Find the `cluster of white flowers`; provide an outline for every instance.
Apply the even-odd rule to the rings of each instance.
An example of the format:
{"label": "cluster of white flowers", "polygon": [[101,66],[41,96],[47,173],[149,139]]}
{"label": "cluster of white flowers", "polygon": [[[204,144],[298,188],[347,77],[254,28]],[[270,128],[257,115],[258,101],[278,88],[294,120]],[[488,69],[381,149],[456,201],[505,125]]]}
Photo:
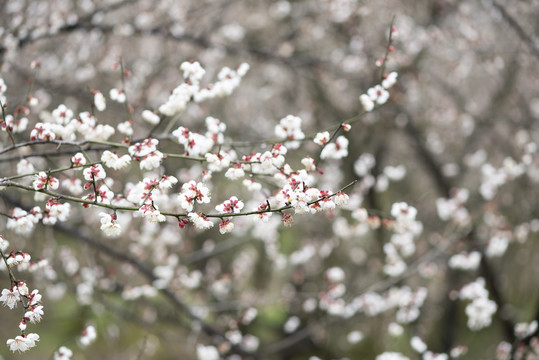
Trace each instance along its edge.
{"label": "cluster of white flowers", "polygon": [[33,165],[29,160],[25,159],[21,159],[17,164],[17,174],[19,175],[23,175],[33,173],[35,172],[35,169]]}
{"label": "cluster of white flowers", "polygon": [[333,209],[337,206],[330,196],[331,194],[327,191],[322,191],[316,188],[306,185],[300,175],[292,175],[289,179],[286,185],[282,187],[275,197],[273,199],[278,207],[289,205],[294,209],[295,214],[315,213],[320,211]]}
{"label": "cluster of white flowers", "polygon": [[80,338],[79,339],[80,344],[84,347],[87,347],[97,339],[97,333],[95,327],[91,325],[89,325],[84,329]]}
{"label": "cluster of white flowers", "polygon": [[504,255],[509,245],[511,238],[511,233],[507,231],[496,231],[494,235],[490,238],[487,244],[485,251],[485,256],[489,258],[500,257]]}
{"label": "cluster of white flowers", "polygon": [[453,269],[457,269],[467,271],[473,271],[477,269],[480,263],[481,259],[481,253],[477,251],[473,251],[471,252],[462,252],[458,254],[451,256],[448,263],[449,267]]}
{"label": "cluster of white flowers", "polygon": [[116,220],[116,216],[112,214],[102,212],[98,215],[101,217],[100,223],[101,221],[101,229],[105,235],[105,236],[113,238],[121,235],[121,229],[120,225]]}
{"label": "cluster of white flowers", "polygon": [[156,149],[158,144],[159,144],[159,140],[152,138],[148,138],[140,142],[134,144],[129,147],[128,151],[131,157],[140,162],[140,170],[151,170],[159,167],[164,157],[163,153]]}
{"label": "cluster of white flowers", "polygon": [[82,168],[80,167],[86,165],[87,162],[85,157],[83,153],[78,152],[71,158],[71,162],[73,167],[77,167],[76,170],[81,170]]}
{"label": "cluster of white flowers", "polygon": [[406,270],[407,266],[403,259],[409,257],[415,253],[414,237],[418,235],[422,232],[422,224],[415,219],[417,212],[415,208],[403,202],[392,204],[391,215],[395,218],[392,227],[395,232],[391,237],[390,242],[386,243],[383,248],[386,258],[384,268],[384,272],[390,276],[399,276]]}
{"label": "cluster of white flowers", "polygon": [[[29,114],[29,109],[23,107],[21,112],[24,117],[17,117],[17,118],[10,114],[3,116],[0,122],[0,127],[2,131],[9,131],[13,133],[20,133],[26,130],[28,123],[28,118],[25,116]],[[7,86],[2,78],[0,78],[0,107],[5,108],[7,104],[7,100],[5,96],[7,90]],[[4,114],[2,110],[2,116]]]}
{"label": "cluster of white flowers", "polygon": [[211,221],[206,217],[205,216],[198,213],[192,213],[192,212],[188,214],[188,217],[191,222],[197,229],[202,230],[206,230],[210,228],[214,225],[212,221]]}
{"label": "cluster of white flowers", "polygon": [[59,185],[59,183],[58,179],[52,176],[51,176],[44,172],[39,172],[39,174],[37,174],[35,179],[33,183],[33,188],[36,190],[54,190],[58,189]]}
{"label": "cluster of white flowers", "polygon": [[339,136],[334,142],[327,144],[322,150],[320,154],[320,159],[339,159],[344,158],[348,156],[348,148],[349,140],[343,136]]}
{"label": "cluster of white flowers", "polygon": [[102,155],[101,157],[101,161],[103,162],[106,167],[111,168],[115,170],[118,170],[124,168],[129,165],[131,161],[131,157],[130,156],[126,154],[120,157],[120,156],[107,150],[105,150]]}
{"label": "cluster of white flowers", "polygon": [[139,208],[139,212],[143,217],[148,219],[148,221],[153,222],[166,222],[166,218],[163,214],[162,215],[158,209],[157,205],[153,204],[151,201],[147,201],[144,205]]}
{"label": "cluster of white flowers", "polygon": [[155,125],[159,124],[160,120],[160,117],[155,112],[148,110],[144,110],[142,113],[142,117],[144,121],[145,121],[151,125]]}
{"label": "cluster of white flowers", "polygon": [[218,81],[201,88],[200,82],[205,73],[203,67],[197,62],[183,62],[180,66],[186,81],[174,89],[166,102],[159,107],[159,112],[167,116],[173,116],[185,110],[190,101],[200,102],[217,97],[223,97],[231,94],[237,88],[249,69],[249,64],[243,63],[235,70],[225,67],[217,74]]}
{"label": "cluster of white flowers", "polygon": [[328,131],[324,131],[316,134],[315,138],[313,140],[314,143],[318,145],[322,146],[328,143],[330,139],[330,135]]}
{"label": "cluster of white flowers", "polygon": [[83,171],[83,175],[85,180],[91,183],[91,182],[101,180],[106,178],[106,173],[102,165],[100,164],[95,164],[90,167],[84,169]]}
{"label": "cluster of white flowers", "polygon": [[218,351],[216,347],[210,345],[206,346],[199,344],[196,349],[197,357],[198,360],[219,360],[220,356]]}
{"label": "cluster of white flowers", "polygon": [[197,183],[193,180],[182,185],[182,190],[178,197],[180,202],[180,206],[184,209],[189,212],[193,211],[193,209],[195,202],[200,204],[205,203],[209,203],[211,199],[210,192],[209,188],[201,182]]}
{"label": "cluster of white flowers", "polygon": [[179,180],[173,176],[162,175],[160,178],[152,177],[145,178],[135,185],[130,183],[126,184],[127,192],[126,197],[128,201],[138,206],[142,206],[144,202],[153,202],[154,205],[166,205],[169,201],[169,199],[167,191],[173,187]]}
{"label": "cluster of white flowers", "polygon": [[3,122],[1,127],[3,131],[9,130],[10,132],[15,133],[20,133],[24,132],[27,128],[29,121],[27,117],[15,118],[13,115],[9,114],[5,116],[5,122]]}
{"label": "cluster of white flowers", "polygon": [[493,316],[497,309],[496,303],[488,299],[488,291],[485,287],[485,282],[483,278],[478,278],[473,282],[462,287],[459,293],[459,297],[464,300],[472,300],[472,302],[467,305],[465,311],[468,318],[467,325],[472,330],[478,330],[490,326]]}
{"label": "cluster of white flowers", "polygon": [[132,120],[125,120],[127,121],[122,122],[117,125],[117,130],[122,134],[127,135],[125,136],[130,137],[133,135],[134,131],[132,126],[133,124]]}
{"label": "cluster of white flowers", "polygon": [[230,162],[235,159],[235,152],[230,151],[228,152],[222,152],[214,154],[212,153],[207,153],[205,156],[208,166],[208,170],[212,172],[219,172],[226,168],[230,167]]}
{"label": "cluster of white flowers", "polygon": [[54,360],[70,360],[73,355],[73,351],[68,348],[64,346],[61,346],[58,351],[57,350],[54,354]]}
{"label": "cluster of white flowers", "polygon": [[139,286],[132,286],[126,287],[122,293],[122,298],[126,300],[135,300],[141,297],[155,297],[158,293],[156,287],[147,284]]}
{"label": "cluster of white flowers", "polygon": [[519,177],[525,173],[527,166],[526,162],[518,162],[511,158],[508,157],[504,159],[502,167],[496,168],[488,163],[483,164],[481,167],[482,182],[478,190],[485,200],[491,200],[496,196],[499,187],[511,180]]}
{"label": "cluster of white flowers", "polygon": [[285,144],[288,148],[294,149],[299,147],[299,140],[303,140],[305,137],[305,135],[301,129],[302,118],[292,115],[288,115],[280,120],[280,124],[275,126],[275,134],[279,139],[288,140]]}
{"label": "cluster of white flowers", "polygon": [[436,203],[436,207],[439,218],[444,221],[452,220],[455,224],[461,226],[467,226],[470,222],[470,215],[468,211],[464,206],[467,201],[469,197],[469,191],[466,189],[454,189],[452,192],[452,197],[448,199],[446,198],[441,198],[437,199]]}
{"label": "cluster of white flowers", "polygon": [[5,106],[6,102],[7,103],[6,99],[5,94],[7,91],[7,86],[4,81],[3,78],[0,78],[0,106]]}
{"label": "cluster of white flowers", "polygon": [[106,108],[106,99],[104,95],[99,91],[98,90],[94,90],[93,92],[94,96],[94,105],[97,110],[101,112],[105,110]]}
{"label": "cluster of white flowers", "polygon": [[[207,131],[205,135],[192,131],[182,126],[173,131],[172,135],[176,137],[179,143],[183,145],[187,155],[195,156],[206,155],[212,148],[215,144],[222,143],[224,138],[223,132],[225,131],[227,125],[212,117],[207,117],[205,121],[207,129]],[[224,165],[219,165],[216,170],[211,171],[219,171],[225,167]],[[229,158],[228,155],[223,154],[223,156],[228,156],[224,159],[231,159],[235,158],[235,155]],[[215,166],[215,159],[207,159],[212,160]],[[233,155],[230,151],[228,154]]]}
{"label": "cluster of white flowers", "polygon": [[527,323],[523,322],[515,324],[514,332],[517,337],[517,338],[522,339],[532,335],[533,334],[537,331],[538,327],[538,321],[536,320],[531,321],[533,322]]}
{"label": "cluster of white flowers", "polygon": [[[36,323],[40,322],[44,313],[42,304],[41,303],[42,297],[37,289],[30,291],[25,281],[14,281],[10,289],[3,289],[0,298],[2,305],[12,309],[16,308],[19,302],[24,308],[24,315],[19,323],[19,328],[22,334],[12,339],[8,339],[6,343],[13,352],[17,351],[22,352],[26,351],[35,346],[37,341],[39,341],[39,335],[34,333],[26,334],[27,322]],[[28,269],[31,258],[29,254],[20,251],[12,253],[4,259],[10,268],[18,266],[19,270]],[[0,248],[3,254],[9,246],[9,242],[0,235]]]}
{"label": "cluster of white flowers", "polygon": [[392,72],[386,76],[380,85],[377,85],[369,89],[366,94],[362,94],[359,99],[365,111],[369,112],[373,110],[376,105],[381,105],[386,103],[389,98],[389,93],[387,90],[393,86],[396,82],[398,74],[396,72]]}
{"label": "cluster of white flowers", "polygon": [[61,203],[57,200],[53,199],[49,199],[46,203],[42,221],[46,225],[54,225],[58,221],[66,221],[70,213],[71,209],[71,203]]}
{"label": "cluster of white flowers", "polygon": [[230,199],[215,207],[215,208],[219,213],[224,214],[239,213],[244,206],[244,203],[237,198],[236,196],[232,196]]}
{"label": "cluster of white flowers", "polygon": [[422,360],[448,360],[449,356],[444,353],[434,353],[428,350],[428,348],[424,341],[418,336],[413,336],[410,341],[411,347],[418,353],[422,355]]}
{"label": "cluster of white flowers", "polygon": [[17,336],[13,339],[8,339],[6,343],[9,347],[12,352],[24,352],[36,346],[36,344],[39,340],[39,335],[34,333],[22,335]]}
{"label": "cluster of white flowers", "polygon": [[119,103],[125,103],[127,99],[125,92],[123,89],[113,88],[109,91],[109,96],[111,99],[112,100]]}
{"label": "cluster of white flowers", "polygon": [[384,352],[376,357],[376,360],[410,360],[409,358],[399,353],[393,352]]}
{"label": "cluster of white flowers", "polygon": [[61,103],[52,113],[41,112],[40,115],[42,122],[37,122],[30,134],[30,139],[44,141],[59,139],[74,141],[77,139],[77,133],[81,134],[85,140],[100,141],[106,141],[115,133],[115,129],[111,126],[107,124],[97,124],[96,118],[91,114],[87,112],[83,112],[79,114],[79,118],[73,118],[73,111]]}
{"label": "cluster of white flowers", "polygon": [[20,208],[16,207],[11,211],[11,217],[7,221],[6,225],[7,229],[11,229],[17,234],[29,235],[33,230],[36,224],[42,219],[43,215],[41,210],[39,207],[35,207],[28,212]]}

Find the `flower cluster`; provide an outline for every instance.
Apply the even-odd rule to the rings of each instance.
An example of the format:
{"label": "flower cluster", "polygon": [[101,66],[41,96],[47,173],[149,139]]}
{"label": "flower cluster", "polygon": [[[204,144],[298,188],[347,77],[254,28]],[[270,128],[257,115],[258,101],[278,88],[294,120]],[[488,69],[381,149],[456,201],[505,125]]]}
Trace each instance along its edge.
{"label": "flower cluster", "polygon": [[211,199],[210,195],[210,191],[207,186],[200,182],[198,183],[192,180],[182,185],[182,190],[178,197],[180,202],[180,206],[184,209],[189,212],[193,211],[194,206],[195,202],[201,204],[205,203],[209,203]]}
{"label": "flower cluster", "polygon": [[37,174],[35,179],[33,183],[33,188],[36,190],[48,190],[46,189],[54,190],[58,189],[59,185],[59,182],[57,178],[51,176],[44,172],[39,172],[41,173]]}
{"label": "flower cluster", "polygon": [[40,322],[44,314],[43,307],[41,303],[42,297],[37,289],[30,291],[25,281],[15,280],[11,271],[15,267],[22,269],[28,269],[31,259],[30,255],[21,251],[15,252],[12,251],[7,257],[4,252],[9,246],[9,242],[0,235],[0,253],[2,260],[10,269],[10,277],[12,284],[9,289],[3,288],[0,298],[2,305],[12,309],[17,308],[17,304],[21,304],[23,308],[23,315],[18,325],[21,334],[12,339],[8,339],[6,343],[12,352],[24,352],[35,346],[39,339],[39,335],[32,333],[26,333],[27,323],[29,322],[34,324]]}
{"label": "flower cluster", "polygon": [[367,93],[360,96],[359,99],[365,111],[369,112],[373,110],[376,105],[382,105],[386,103],[389,98],[389,93],[387,90],[393,86],[396,82],[398,74],[396,72],[392,72],[386,75],[383,80],[380,84],[368,89]]}
{"label": "flower cluster", "polygon": [[465,311],[468,318],[467,325],[472,330],[478,330],[487,327],[491,324],[492,317],[497,310],[497,306],[495,302],[488,299],[488,291],[485,287],[485,282],[483,278],[477,278],[476,280],[462,287],[459,293],[459,298],[465,300],[472,300],[472,302],[467,305]]}
{"label": "flower cluster", "polygon": [[[151,138],[147,138],[141,142],[131,145],[128,149],[129,154],[136,160],[140,162],[140,170],[150,170],[155,169],[159,167],[165,155],[157,149],[157,145],[159,144],[159,140]],[[118,160],[123,168],[123,164],[128,162],[127,158],[124,156]],[[114,164],[119,166],[119,163]]]}
{"label": "flower cluster", "polygon": [[119,223],[115,220],[117,220],[115,214],[103,213],[98,214],[101,218],[100,223],[101,221],[101,229],[106,236],[112,238],[120,236],[121,232],[121,228]]}
{"label": "flower cluster", "polygon": [[279,139],[288,140],[285,145],[292,149],[299,148],[299,140],[303,140],[305,137],[305,135],[301,129],[302,118],[292,115],[288,115],[280,120],[279,125],[275,126],[275,134]]}
{"label": "flower cluster", "polygon": [[180,66],[186,82],[181,84],[173,90],[167,101],[159,107],[159,112],[167,116],[173,116],[185,110],[189,101],[201,102],[212,98],[230,95],[239,85],[242,79],[246,74],[249,69],[249,65],[243,62],[236,71],[227,67],[223,68],[218,74],[218,81],[201,88],[200,82],[205,73],[203,67],[197,62],[183,62]]}

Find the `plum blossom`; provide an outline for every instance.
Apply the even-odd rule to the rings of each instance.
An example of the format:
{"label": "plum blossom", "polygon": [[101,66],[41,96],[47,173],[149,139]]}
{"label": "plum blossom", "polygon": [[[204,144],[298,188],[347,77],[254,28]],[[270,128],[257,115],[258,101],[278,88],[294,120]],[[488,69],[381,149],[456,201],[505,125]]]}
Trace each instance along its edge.
{"label": "plum blossom", "polygon": [[44,172],[39,172],[39,174],[37,174],[35,179],[33,183],[33,188],[36,190],[47,190],[49,189],[54,190],[58,189],[59,185],[59,182],[57,178],[51,176]]}
{"label": "plum blossom", "polygon": [[244,177],[245,176],[245,172],[240,164],[236,164],[228,169],[225,174],[225,177],[231,180],[236,180]]}
{"label": "plum blossom", "polygon": [[8,240],[5,240],[3,236],[1,234],[0,237],[0,250],[4,252],[7,250],[10,244]]}
{"label": "plum blossom", "polygon": [[11,290],[7,289],[3,289],[2,291],[2,295],[0,296],[0,300],[3,304],[3,305],[8,307],[11,309],[15,308],[20,300],[20,296],[17,287],[15,287]]}
{"label": "plum blossom", "polygon": [[25,131],[28,125],[29,121],[27,117],[15,118],[13,115],[9,114],[5,116],[5,121],[6,122],[2,123],[1,127],[3,131],[9,130],[13,133],[20,133]]}
{"label": "plum blossom", "polygon": [[409,360],[409,358],[399,353],[393,352],[384,352],[376,357],[376,360]]}
{"label": "plum blossom", "polygon": [[94,181],[101,180],[106,178],[106,173],[102,165],[100,164],[95,164],[90,167],[84,169],[83,172],[84,179],[88,181]]}
{"label": "plum blossom", "polygon": [[39,207],[34,207],[29,213],[24,210],[17,207],[11,211],[11,217],[7,221],[6,227],[9,229],[14,229],[15,233],[20,234],[28,235],[32,232],[34,227],[43,216]]}
{"label": "plum blossom", "polygon": [[94,96],[94,104],[96,109],[101,112],[105,110],[106,108],[106,99],[104,95],[99,91],[95,90],[94,92],[93,90]]}
{"label": "plum blossom", "polygon": [[468,271],[473,271],[477,269],[480,263],[481,257],[481,253],[477,251],[473,251],[469,253],[465,252],[458,253],[450,257],[448,264],[450,268]]}
{"label": "plum blossom", "polygon": [[324,131],[324,132],[317,133],[313,141],[317,144],[322,146],[328,143],[330,139],[330,135],[328,131]]}
{"label": "plum blossom", "polygon": [[194,82],[199,82],[202,78],[204,75],[206,71],[205,70],[198,61],[188,62],[186,61],[181,64],[179,69],[183,71],[183,77],[187,80]]}
{"label": "plum blossom", "polygon": [[239,213],[244,206],[244,203],[237,198],[236,196],[232,196],[230,199],[217,206],[215,208],[218,212],[222,214],[227,213]]}
{"label": "plum blossom", "polygon": [[71,205],[68,203],[61,203],[55,199],[49,199],[46,203],[45,209],[42,221],[46,225],[54,225],[58,221],[66,221],[70,213],[71,209]]}
{"label": "plum blossom", "polygon": [[389,98],[389,94],[385,89],[385,88],[379,85],[377,85],[372,88],[368,89],[367,94],[371,100],[373,102],[379,105],[385,104]]}
{"label": "plum blossom", "polygon": [[225,219],[224,221],[223,219],[219,225],[219,230],[221,234],[224,234],[232,232],[234,228],[234,223],[229,220],[231,219]]}
{"label": "plum blossom", "polygon": [[388,73],[390,74],[385,75],[384,79],[381,84],[384,89],[388,89],[392,87],[396,82],[397,81],[398,73],[394,72]]}
{"label": "plum blossom", "polygon": [[375,105],[375,103],[371,100],[370,96],[366,94],[361,94],[363,95],[360,95],[359,99],[365,111],[369,112],[373,110]]}
{"label": "plum blossom", "polygon": [[73,356],[73,352],[68,348],[64,346],[61,346],[58,351],[57,350],[54,354],[54,360],[69,360]]}
{"label": "plum blossom", "polygon": [[[68,190],[71,194],[75,195],[79,195],[83,193],[84,192],[84,188],[80,179],[76,178],[67,178],[69,179],[64,179],[62,182],[62,187]],[[88,206],[88,204],[83,204],[83,206]]]}
{"label": "plum blossom", "polygon": [[468,304],[465,310],[466,314],[468,317],[467,326],[472,330],[479,330],[485,327],[488,327],[491,323],[493,314],[497,311],[497,307],[496,303],[487,298],[481,297],[473,300],[472,303]]}
{"label": "plum blossom", "polygon": [[185,150],[186,154],[193,156],[197,156],[205,154],[209,152],[215,143],[211,135],[210,137],[191,131],[184,127],[180,126],[180,127],[173,131],[172,135],[176,137],[179,143],[183,145]]}
{"label": "plum blossom", "polygon": [[39,341],[39,335],[33,333],[25,335],[20,335],[12,339],[8,339],[6,343],[9,347],[12,352],[25,352],[31,348],[36,346],[36,342]]}
{"label": "plum blossom", "polygon": [[129,137],[133,135],[134,131],[132,125],[133,125],[131,120],[127,120],[127,121],[122,122],[117,125],[117,128],[119,132]]}
{"label": "plum blossom", "polygon": [[305,134],[302,132],[301,127],[302,119],[296,116],[288,115],[280,120],[280,124],[275,127],[275,134],[278,138],[283,139],[289,140],[285,145],[293,149],[299,147],[299,142],[296,140],[301,140],[305,138]]}
{"label": "plum blossom", "polygon": [[105,150],[101,156],[101,160],[104,164],[106,166],[113,169],[118,170],[124,168],[129,164],[131,160],[130,156],[126,154],[120,157],[118,155],[107,150]]}
{"label": "plum blossom", "polygon": [[40,322],[44,314],[42,305],[34,305],[30,307],[30,308],[24,315],[30,322],[35,323]]}
{"label": "plum blossom", "polygon": [[63,104],[61,104],[54,110],[53,110],[51,114],[53,118],[57,124],[64,125],[68,124],[71,119],[72,119],[74,114],[72,110],[68,108]]}
{"label": "plum blossom", "polygon": [[109,95],[111,99],[111,100],[115,101],[119,103],[125,103],[127,99],[124,90],[115,88],[113,88],[109,91]]}
{"label": "plum blossom", "polygon": [[84,347],[88,346],[96,340],[97,336],[96,330],[94,326],[90,325],[85,328],[82,333],[81,337],[79,338],[80,344]]}
{"label": "plum blossom", "polygon": [[330,143],[325,146],[322,150],[320,154],[320,159],[340,159],[348,156],[348,148],[349,140],[343,136],[339,136],[334,143]]}
{"label": "plum blossom", "polygon": [[180,206],[184,209],[189,212],[193,210],[194,203],[196,202],[200,204],[205,203],[209,203],[211,198],[210,197],[210,192],[209,188],[202,183],[197,183],[193,180],[189,182],[182,185],[182,190],[178,197],[180,202]]}
{"label": "plum blossom", "polygon": [[[71,160],[73,168],[74,167],[79,167],[85,165],[86,165],[86,159],[84,155],[82,153],[78,152],[73,156]],[[77,170],[79,170],[78,168]]]}
{"label": "plum blossom", "polygon": [[153,222],[164,222],[166,221],[166,217],[162,214],[161,214],[156,205],[150,202],[146,202],[143,206],[139,208],[139,212],[143,217],[148,219],[148,221]]}
{"label": "plum blossom", "polygon": [[199,344],[196,349],[197,357],[198,360],[219,360],[220,356],[218,351],[216,347],[210,345],[206,346]]}
{"label": "plum blossom", "polygon": [[17,164],[17,174],[20,175],[34,173],[35,171],[35,169],[33,165],[29,160],[25,159],[21,159]]}
{"label": "plum blossom", "polygon": [[188,217],[192,224],[193,223],[196,228],[202,230],[206,230],[210,228],[214,225],[208,218],[200,214],[196,213],[190,213],[189,212]]}
{"label": "plum blossom", "polygon": [[101,229],[105,235],[105,236],[110,237],[112,238],[117,237],[121,234],[121,229],[120,225],[116,222],[116,216],[108,213],[103,213],[103,212],[98,215],[101,217],[100,223],[101,221]]}
{"label": "plum blossom", "polygon": [[144,121],[145,121],[151,125],[157,125],[160,121],[160,116],[155,113],[149,110],[144,110],[142,113],[142,117]]}

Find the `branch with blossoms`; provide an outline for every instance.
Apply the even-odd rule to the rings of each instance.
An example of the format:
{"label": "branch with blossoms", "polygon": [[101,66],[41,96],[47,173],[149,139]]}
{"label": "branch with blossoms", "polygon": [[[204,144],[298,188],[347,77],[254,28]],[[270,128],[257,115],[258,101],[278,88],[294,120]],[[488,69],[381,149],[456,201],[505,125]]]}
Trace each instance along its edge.
{"label": "branch with blossoms", "polygon": [[[77,113],[64,104],[36,116],[30,103],[22,110],[6,107],[13,115],[2,116],[12,143],[0,150],[2,166],[16,165],[0,178],[1,191],[19,194],[28,204],[32,195],[34,207],[13,204],[3,213],[8,231],[26,237],[43,225],[67,232],[71,238],[129,266],[120,269],[130,278],[125,282],[103,266],[93,264],[81,270],[65,265],[67,275],[83,279],[76,290],[81,305],[92,302],[91,288],[118,293],[125,302],[161,294],[179,310],[178,324],[198,336],[199,329],[209,340],[196,339],[198,359],[212,359],[237,354],[247,357],[284,351],[309,336],[315,342],[317,334],[309,322],[322,318],[325,324],[351,327],[352,319],[384,315],[391,319],[389,334],[399,336],[407,325],[412,332],[430,293],[426,286],[408,287],[408,278],[417,274],[425,279],[433,274],[432,261],[456,270],[479,270],[481,276],[466,284],[451,283],[450,301],[464,301],[468,328],[474,332],[490,326],[504,304],[484,256],[500,253],[504,240],[496,239],[484,250],[465,205],[469,194],[452,190],[425,145],[417,146],[443,196],[436,204],[441,220],[452,221],[446,228],[455,230],[453,237],[443,233],[444,241],[419,241],[424,230],[415,207],[403,201],[365,205],[362,201],[406,176],[404,166],[379,167],[373,154],[364,153],[352,164],[345,163],[350,148],[363,146],[352,134],[353,126],[387,103],[399,75],[386,70],[396,32],[392,19],[384,55],[378,63],[382,74],[359,98],[357,115],[310,134],[305,131],[304,117],[290,114],[280,119],[269,136],[259,142],[228,138],[226,122],[208,115],[200,125],[188,124],[189,108],[233,94],[251,68],[244,63],[235,68],[222,68],[213,82],[204,82],[206,71],[199,62],[189,61],[179,65],[183,79],[158,106],[138,106],[128,83],[132,74],[122,58],[114,65],[120,72],[120,82],[108,91],[91,89],[90,110]],[[255,306],[261,294],[256,286],[249,288],[236,279],[254,272],[249,257],[242,259],[240,246],[249,242],[250,230],[263,240],[263,256],[277,269],[291,269],[291,283],[268,301],[284,305],[283,338],[266,348],[248,329],[256,315]],[[330,239],[294,242],[293,249],[281,250],[275,233],[293,231],[283,229],[321,212],[331,221]],[[377,280],[365,283],[328,258],[335,246],[355,246],[348,256],[359,264],[366,258],[373,258],[361,271],[372,272]],[[420,334],[412,333],[410,347],[425,360],[460,356],[465,351],[457,345],[437,355]],[[365,234],[381,229],[376,246],[380,259],[358,250]],[[207,310],[231,303],[236,313],[220,317]],[[65,224],[70,221],[96,228],[97,234],[89,235]],[[221,263],[217,255],[237,246],[239,256]],[[404,127],[409,137],[418,142],[422,136],[410,120]],[[11,339],[10,350],[26,351],[27,340]],[[473,242],[462,253],[448,254],[465,238]],[[349,167],[355,175],[337,179],[335,167]],[[531,325],[518,327],[524,341],[536,332]],[[348,334],[347,342],[356,344],[364,336],[356,329]],[[67,33],[86,26],[87,19],[60,30]],[[22,286],[10,271],[11,287],[6,297]],[[376,359],[408,359],[396,353],[384,353]],[[487,182],[481,194],[495,191],[500,183]],[[71,357],[72,351],[62,346],[54,357]],[[61,253],[63,263],[76,262],[76,255]],[[115,109],[121,109],[112,122],[104,120]],[[133,274],[141,275],[145,284],[136,286]],[[119,239],[111,243],[99,240],[100,236]],[[510,340],[513,328],[506,326],[506,338]],[[229,238],[211,239],[218,231]],[[313,233],[323,224],[306,228]],[[187,244],[178,244],[185,233]],[[237,295],[238,301],[229,301],[230,295]],[[7,87],[0,86],[3,97]]]}
{"label": "branch with blossoms", "polygon": [[[304,169],[295,170],[285,161],[289,149],[296,149],[309,140],[321,146],[319,157],[323,159],[340,159],[347,156],[348,141],[344,136],[336,137],[339,130],[349,131],[352,123],[359,120],[361,116],[357,116],[337,126],[331,136],[324,137],[324,132],[306,136],[301,129],[302,118],[291,115],[284,117],[275,128],[276,140],[270,151],[247,154],[238,157],[232,146],[223,148],[226,125],[218,119],[207,117],[205,121],[207,132],[202,134],[181,126],[173,130],[175,122],[191,102],[199,103],[212,98],[228,96],[233,92],[249,69],[247,64],[240,65],[237,69],[223,68],[214,83],[201,86],[201,80],[206,72],[198,62],[183,62],[180,68],[186,81],[173,90],[168,100],[155,111],[142,110],[142,118],[153,127],[165,120],[169,123],[162,136],[131,140],[133,124],[129,121],[118,124],[117,131],[128,137],[123,143],[109,141],[117,130],[107,124],[100,123],[93,111],[102,112],[108,107],[102,91],[93,90],[92,112],[81,112],[77,118],[71,109],[62,104],[50,113],[41,116],[42,121],[35,124],[30,133],[30,141],[22,141],[0,150],[0,154],[51,144],[63,149],[53,152],[62,155],[74,153],[70,165],[44,171],[35,169],[28,157],[46,157],[52,153],[36,152],[1,158],[7,160],[22,158],[17,165],[17,174],[0,179],[0,189],[16,188],[34,193],[36,201],[46,201],[44,210],[36,206],[28,211],[16,206],[7,219],[7,228],[18,234],[30,234],[38,222],[60,228],[73,210],[69,203],[79,203],[84,208],[100,207],[108,209],[112,213],[100,213],[100,227],[106,237],[119,237],[122,233],[119,218],[122,212],[134,212],[151,223],[165,222],[167,216],[178,219],[180,228],[191,222],[197,230],[207,230],[213,226],[212,218],[221,219],[220,231],[223,235],[234,230],[233,218],[251,216],[267,223],[272,214],[281,214],[284,226],[291,226],[293,219],[290,210],[295,214],[313,214],[323,211],[331,213],[338,206],[345,206],[349,198],[344,192],[358,182],[354,180],[337,191],[320,190],[314,186],[314,176],[317,170],[314,160],[308,156],[300,161]],[[195,161],[207,167],[202,173],[202,181],[185,181],[178,195],[178,203],[174,204],[167,200],[168,192],[179,181],[173,176],[152,174],[127,188],[125,193],[114,193],[109,171],[121,171],[135,161],[143,173],[162,168],[164,162],[174,158]],[[262,186],[255,180],[259,177],[273,178],[273,195],[264,197],[257,209],[242,212],[246,204],[235,195],[215,207],[217,214],[200,210],[212,201],[208,184],[212,175],[221,172],[232,181],[244,178],[243,184],[251,191],[260,192]],[[387,102],[389,88],[395,83],[396,73],[384,78],[382,85],[370,90],[360,98],[366,113]],[[118,256],[134,265],[154,283],[165,284],[158,287],[193,320],[205,324],[167,288],[166,281],[128,257]],[[126,100],[124,78],[128,73],[121,60],[122,89],[112,89],[109,93],[111,100],[123,104],[130,115],[133,111]],[[184,148],[184,154],[161,152],[159,139],[167,139]],[[26,340],[16,339],[8,343],[12,351],[27,351],[29,347]],[[20,134],[26,131],[26,121],[9,128],[10,133]],[[410,211],[406,206],[395,210],[393,216],[400,217]],[[92,161],[89,151],[102,151],[99,161]],[[209,325],[203,325],[204,331],[210,335],[220,334]],[[112,248],[97,246],[107,254],[118,254]],[[129,154],[117,155],[111,149],[125,149]],[[69,175],[81,170],[84,181]],[[60,348],[58,357],[71,351],[66,348]],[[214,351],[210,348],[199,347],[200,352]],[[368,220],[376,227],[375,216]],[[72,194],[56,192],[61,188]],[[2,86],[2,97],[8,87]],[[400,226],[408,226],[400,221],[395,221]],[[163,208],[180,210],[162,211]],[[24,115],[31,115],[29,108]],[[233,346],[232,350],[242,351]],[[84,191],[90,192],[80,197]]]}
{"label": "branch with blossoms", "polygon": [[41,302],[42,297],[37,289],[30,291],[25,280],[17,280],[13,272],[13,268],[17,268],[20,270],[28,270],[32,272],[43,268],[47,264],[46,261],[31,262],[31,256],[27,253],[20,251],[16,252],[12,251],[6,256],[4,252],[9,248],[10,243],[0,234],[0,255],[5,266],[8,271],[10,282],[10,288],[3,288],[0,298],[0,302],[11,310],[16,308],[21,303],[23,315],[19,323],[20,334],[12,339],[8,339],[6,343],[9,347],[11,351],[23,352],[35,346],[39,339],[39,335],[35,333],[27,333],[26,331],[28,322],[35,324],[41,321],[44,314]]}

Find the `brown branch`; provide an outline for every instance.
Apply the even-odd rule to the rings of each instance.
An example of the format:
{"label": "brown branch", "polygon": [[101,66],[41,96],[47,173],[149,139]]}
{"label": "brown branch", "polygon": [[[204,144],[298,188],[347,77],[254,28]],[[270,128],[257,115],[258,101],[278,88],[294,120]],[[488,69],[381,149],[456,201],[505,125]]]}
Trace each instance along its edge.
{"label": "brown branch", "polygon": [[508,24],[517,34],[521,40],[530,50],[533,55],[539,58],[539,47],[532,37],[525,32],[525,31],[511,14],[509,14],[507,10],[499,3],[495,0],[492,0],[493,7],[497,9],[501,13],[502,17]]}

